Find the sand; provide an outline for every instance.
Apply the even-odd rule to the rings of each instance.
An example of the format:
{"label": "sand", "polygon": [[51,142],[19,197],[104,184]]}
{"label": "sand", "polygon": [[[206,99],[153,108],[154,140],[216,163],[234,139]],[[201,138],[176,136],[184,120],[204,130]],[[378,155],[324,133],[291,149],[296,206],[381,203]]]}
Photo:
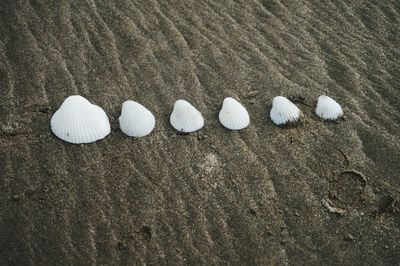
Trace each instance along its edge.
{"label": "sand", "polygon": [[[400,33],[400,5],[398,1],[288,1],[170,1],[67,1],[7,1],[0,2],[0,265],[338,265],[396,265],[400,260]],[[71,145],[56,138],[49,129],[50,118],[68,95],[80,94],[107,111],[113,132],[106,138],[93,144]],[[156,115],[156,130],[143,139],[128,138],[119,130],[118,119],[122,102],[128,99],[139,101]],[[175,100],[187,99],[202,112],[206,121],[203,130],[189,135],[178,135],[167,121]],[[229,96],[239,99],[251,115],[251,127],[239,132],[228,131],[218,123],[218,113],[224,98]],[[293,100],[304,113],[300,124],[286,128],[276,127],[268,117],[273,96],[282,95]],[[342,104],[346,116],[337,123],[325,123],[314,114],[316,99],[325,93]]]}

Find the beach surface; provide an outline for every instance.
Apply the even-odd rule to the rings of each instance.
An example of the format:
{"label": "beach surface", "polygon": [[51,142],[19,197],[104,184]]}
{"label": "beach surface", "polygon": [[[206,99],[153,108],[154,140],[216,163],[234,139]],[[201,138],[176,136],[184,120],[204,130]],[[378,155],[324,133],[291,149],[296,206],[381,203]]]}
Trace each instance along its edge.
{"label": "beach surface", "polygon": [[[130,1],[61,0],[57,1],[0,1],[0,265],[398,265],[400,257],[400,3],[396,1],[318,1],[265,0],[181,1],[166,0]],[[112,133],[101,141],[84,145],[71,145],[55,137],[50,130],[50,119],[66,97],[78,94],[106,110],[112,127]],[[119,130],[118,119],[123,101],[128,99],[138,101],[152,111],[156,118],[156,128],[151,135],[139,139],[129,138]],[[201,111],[205,119],[205,128],[192,134],[180,135],[168,124],[174,101],[184,98]],[[245,105],[251,116],[251,125],[243,131],[228,131],[217,120],[224,97],[233,97]],[[277,95],[287,96],[302,110],[301,122],[291,127],[279,128],[268,118],[272,100]],[[325,93],[342,104],[345,116],[336,123],[323,121],[314,114],[317,98]]]}

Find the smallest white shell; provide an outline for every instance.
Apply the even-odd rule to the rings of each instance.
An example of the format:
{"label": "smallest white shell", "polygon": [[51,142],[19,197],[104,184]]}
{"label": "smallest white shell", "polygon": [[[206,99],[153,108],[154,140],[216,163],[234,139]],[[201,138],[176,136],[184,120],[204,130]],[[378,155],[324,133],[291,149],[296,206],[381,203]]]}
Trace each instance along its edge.
{"label": "smallest white shell", "polygon": [[296,106],[296,105],[286,98],[282,96],[278,96],[273,99],[273,101],[272,108],[270,112],[270,117],[273,122],[277,125],[282,125],[286,124],[290,122],[296,122],[300,117],[301,110]]}
{"label": "smallest white shell", "polygon": [[325,120],[335,120],[339,118],[343,115],[343,111],[342,108],[338,102],[327,96],[323,95],[318,98],[317,106],[315,110],[315,111],[317,115]]}
{"label": "smallest white shell", "polygon": [[127,135],[133,137],[143,137],[151,133],[155,126],[155,118],[153,114],[149,110],[139,103],[129,100],[124,102],[122,106],[121,115],[119,118],[119,122],[121,131]]}
{"label": "smallest white shell", "polygon": [[181,99],[176,101],[174,105],[173,112],[171,113],[170,120],[171,125],[178,131],[188,133],[196,131],[200,129],[204,126],[204,119],[201,113],[192,105],[186,101]]}
{"label": "smallest white shell", "polygon": [[219,120],[224,127],[233,130],[240,130],[246,128],[250,122],[250,118],[248,112],[243,105],[236,100],[230,97],[224,99],[222,107],[219,114]]}

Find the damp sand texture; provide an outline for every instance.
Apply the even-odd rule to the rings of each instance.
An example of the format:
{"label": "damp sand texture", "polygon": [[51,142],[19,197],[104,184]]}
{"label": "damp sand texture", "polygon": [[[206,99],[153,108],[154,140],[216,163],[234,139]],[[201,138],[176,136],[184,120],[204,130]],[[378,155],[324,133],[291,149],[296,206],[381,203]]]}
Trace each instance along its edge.
{"label": "damp sand texture", "polygon": [[[277,1],[194,1],[151,0],[147,1],[26,1],[4,0],[0,5],[0,265],[299,265],[396,265],[400,260],[400,178],[399,174],[400,148],[400,5],[398,1]],[[49,129],[50,118],[67,96],[77,94],[106,110],[112,128],[111,135],[93,144],[71,145],[56,138]],[[154,113],[157,127],[150,135],[138,140],[128,137],[119,130],[118,121],[122,103],[129,99],[138,101]],[[180,135],[168,124],[174,101],[184,98],[201,111],[205,119],[205,127],[191,135]],[[224,97],[233,97],[245,106],[251,117],[250,127],[238,132],[225,129],[217,119]],[[278,95],[286,96],[303,111],[301,124],[283,129],[274,125],[268,117],[272,99]],[[317,98],[323,94],[331,96],[343,106],[345,117],[338,123],[326,123],[314,114]]]}

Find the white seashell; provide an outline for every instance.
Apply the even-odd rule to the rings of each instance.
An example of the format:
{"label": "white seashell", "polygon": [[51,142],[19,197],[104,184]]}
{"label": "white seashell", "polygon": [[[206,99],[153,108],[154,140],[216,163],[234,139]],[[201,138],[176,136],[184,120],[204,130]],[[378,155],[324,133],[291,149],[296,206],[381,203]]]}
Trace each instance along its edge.
{"label": "white seashell", "polygon": [[288,99],[282,96],[278,96],[273,99],[273,101],[272,108],[270,112],[270,117],[273,122],[277,125],[283,125],[290,122],[296,122],[300,117],[300,109]]}
{"label": "white seashell", "polygon": [[250,118],[248,113],[244,106],[240,103],[231,97],[228,97],[224,99],[222,107],[219,114],[219,120],[223,126],[229,129],[234,130],[238,130],[246,128],[250,122]]}
{"label": "white seashell", "polygon": [[204,126],[204,121],[203,117],[199,111],[192,105],[188,102],[184,100],[177,100],[174,105],[173,112],[171,113],[170,120],[171,125],[178,131],[187,133],[196,131],[200,129]]}
{"label": "white seashell", "polygon": [[120,129],[127,135],[133,137],[142,137],[147,135],[151,133],[155,126],[155,118],[153,114],[146,108],[142,105],[134,101],[127,100],[123,103],[122,108],[121,115],[119,118]]}
{"label": "white seashell", "polygon": [[343,115],[343,111],[341,106],[334,100],[327,96],[323,95],[318,98],[318,101],[317,106],[315,110],[315,111],[317,115],[325,120],[335,120],[339,118]]}
{"label": "white seashell", "polygon": [[54,114],[51,119],[51,130],[57,137],[67,142],[77,144],[93,142],[97,140],[102,139],[110,133],[110,124],[107,116],[103,109],[91,103],[83,97],[78,95],[67,97],[61,106]]}

